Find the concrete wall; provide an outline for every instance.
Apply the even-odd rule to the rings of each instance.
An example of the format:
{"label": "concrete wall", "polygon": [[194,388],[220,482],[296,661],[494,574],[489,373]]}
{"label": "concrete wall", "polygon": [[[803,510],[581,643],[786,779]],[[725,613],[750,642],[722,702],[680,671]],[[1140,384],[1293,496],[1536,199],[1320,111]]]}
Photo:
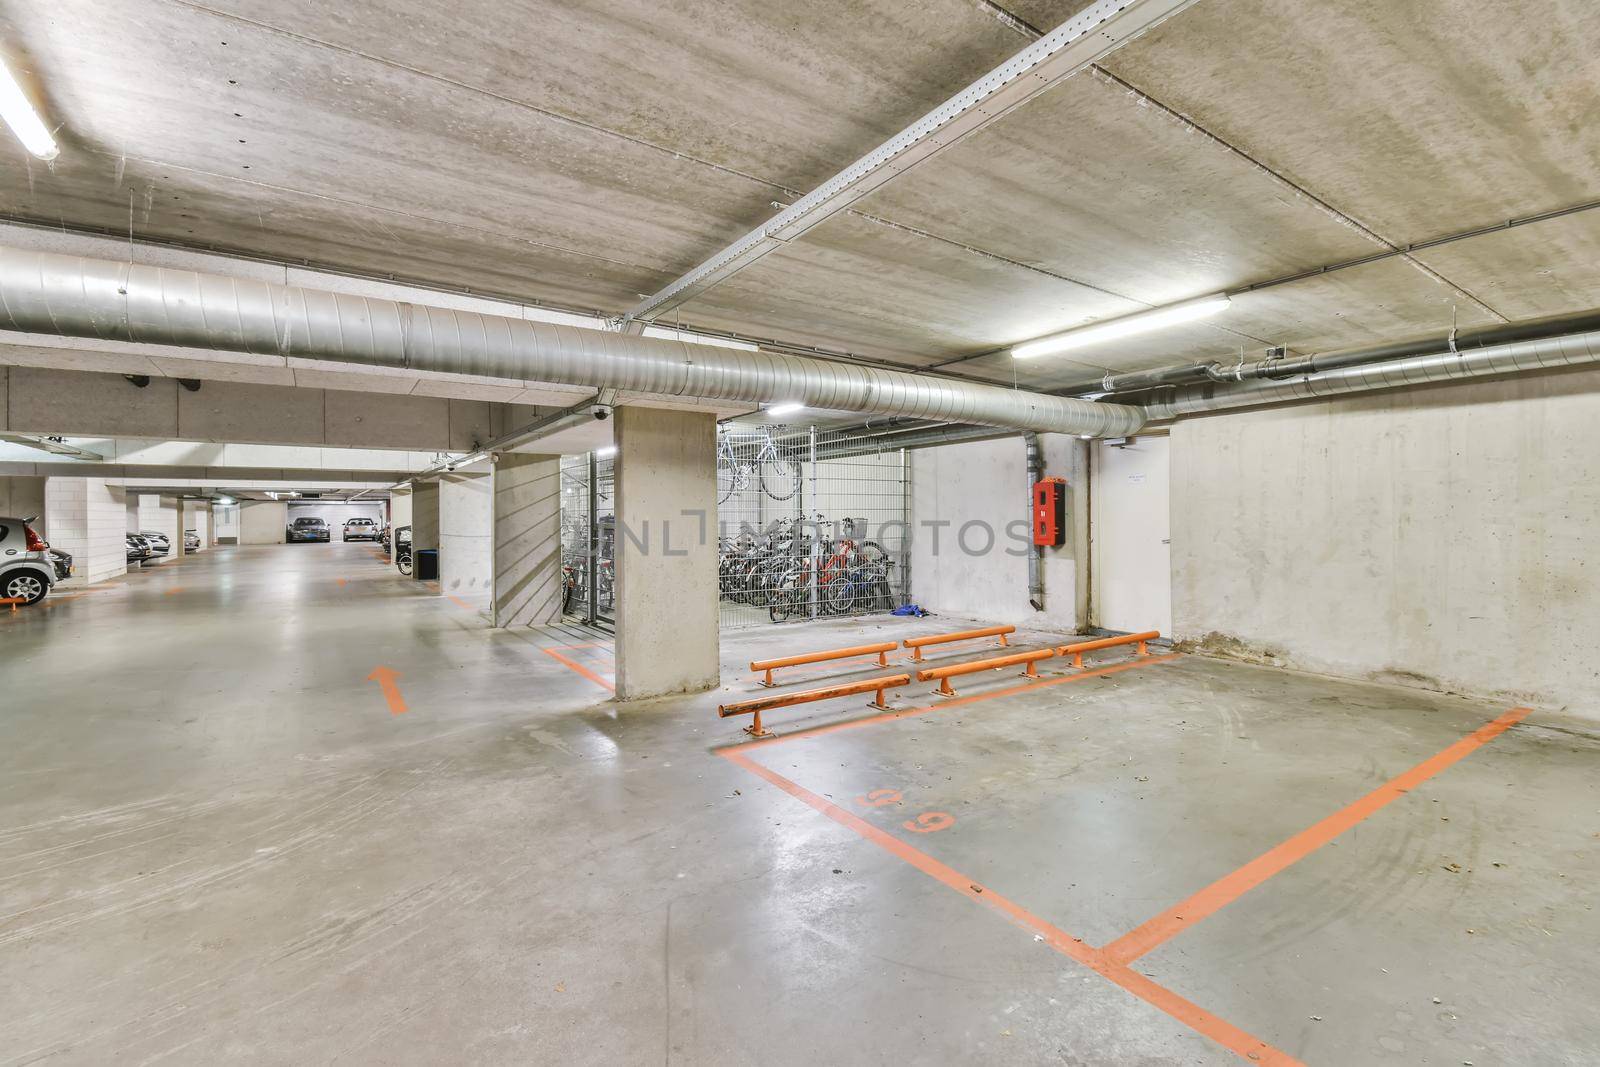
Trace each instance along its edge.
{"label": "concrete wall", "polygon": [[217,544],[238,544],[240,535],[240,520],[239,505],[213,505],[213,534]]}
{"label": "concrete wall", "polygon": [[[468,450],[531,417],[530,409],[517,405],[395,393],[379,393],[208,380],[197,393],[182,389],[175,379],[155,377],[146,388],[137,388],[117,374],[18,366],[7,368],[10,431],[65,434],[73,436],[150,438],[163,441],[314,445],[383,450]],[[190,449],[182,459],[148,457],[118,462],[197,463]]]}
{"label": "concrete wall", "polygon": [[617,451],[615,466],[618,531],[616,550],[616,693],[621,700],[711,689],[719,682],[715,451],[715,416],[619,406],[615,416]]}
{"label": "concrete wall", "polygon": [[[1063,545],[1043,550],[1044,612],[1035,611],[1028,602],[1027,552],[1031,543],[1031,502],[1025,443],[1020,436],[916,450],[912,452],[911,579],[913,601],[931,611],[1002,623],[1024,624],[1071,633],[1078,629],[1080,613],[1078,540],[1069,532]],[[1046,476],[1067,478],[1071,487],[1084,478],[1083,452],[1075,438],[1061,435],[1040,435]],[[1078,508],[1069,492],[1068,531],[1075,529]]]}
{"label": "concrete wall", "polygon": [[107,485],[103,479],[73,478],[50,478],[46,485],[45,508],[51,543],[74,557],[74,574],[68,585],[79,586],[126,574],[126,542],[127,506],[123,490]]}
{"label": "concrete wall", "polygon": [[42,477],[0,477],[0,516],[25,519],[35,516],[41,517],[34,528],[48,540],[49,534],[46,525],[45,489],[46,479]]}
{"label": "concrete wall", "polygon": [[280,544],[285,542],[285,528],[287,524],[287,507],[283,502],[267,501],[241,501],[239,505],[239,543],[247,545],[256,544]]}
{"label": "concrete wall", "polygon": [[541,625],[559,620],[561,606],[560,456],[508,454],[497,457],[493,472],[493,624],[499,627]]}
{"label": "concrete wall", "polygon": [[1480,694],[1600,718],[1600,668],[1592,649],[1600,615],[1600,371],[1399,392],[1181,422],[1171,434],[1175,633],[1207,649],[1341,675]]}
{"label": "concrete wall", "polygon": [[493,582],[493,503],[492,480],[488,473],[476,474],[455,473],[442,476],[439,481],[439,533],[440,587],[442,592],[468,599],[489,596]]}

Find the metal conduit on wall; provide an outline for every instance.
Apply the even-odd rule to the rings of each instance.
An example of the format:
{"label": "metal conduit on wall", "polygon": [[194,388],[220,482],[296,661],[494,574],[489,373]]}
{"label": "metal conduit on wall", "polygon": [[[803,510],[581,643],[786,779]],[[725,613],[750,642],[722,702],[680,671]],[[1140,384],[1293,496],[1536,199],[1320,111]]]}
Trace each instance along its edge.
{"label": "metal conduit on wall", "polygon": [[154,266],[0,247],[0,329],[330,360],[352,363],[751,403],[798,402],[813,407],[1097,436],[1126,436],[1143,422],[1140,409],[762,351],[752,352],[518,319]]}

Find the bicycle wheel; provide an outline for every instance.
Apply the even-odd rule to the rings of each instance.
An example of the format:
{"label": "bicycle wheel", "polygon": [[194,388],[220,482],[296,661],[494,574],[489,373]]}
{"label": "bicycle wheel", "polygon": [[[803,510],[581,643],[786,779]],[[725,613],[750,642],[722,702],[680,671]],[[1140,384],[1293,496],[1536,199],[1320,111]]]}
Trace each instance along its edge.
{"label": "bicycle wheel", "polygon": [[782,455],[776,455],[761,461],[758,473],[759,480],[764,493],[776,500],[787,500],[793,497],[800,487],[800,473],[798,465]]}
{"label": "bicycle wheel", "polygon": [[774,592],[769,598],[769,617],[774,624],[786,621],[793,615],[800,613],[797,601],[801,591],[793,588],[787,588]]}
{"label": "bicycle wheel", "polygon": [[723,504],[732,496],[737,487],[737,477],[735,469],[729,465],[718,463],[717,470],[718,503]]}

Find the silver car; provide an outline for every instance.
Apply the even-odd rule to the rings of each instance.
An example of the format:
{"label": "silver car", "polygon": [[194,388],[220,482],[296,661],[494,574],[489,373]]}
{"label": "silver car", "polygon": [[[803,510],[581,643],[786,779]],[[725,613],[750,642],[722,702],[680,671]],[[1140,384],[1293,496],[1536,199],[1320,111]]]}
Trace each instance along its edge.
{"label": "silver car", "polygon": [[47,545],[24,519],[0,517],[0,600],[19,602],[23,606],[35,604],[44,598],[56,581],[56,570],[49,556]]}
{"label": "silver car", "polygon": [[374,519],[365,517],[354,517],[346,520],[343,525],[342,532],[342,540],[347,542],[354,540],[378,540],[379,528]]}

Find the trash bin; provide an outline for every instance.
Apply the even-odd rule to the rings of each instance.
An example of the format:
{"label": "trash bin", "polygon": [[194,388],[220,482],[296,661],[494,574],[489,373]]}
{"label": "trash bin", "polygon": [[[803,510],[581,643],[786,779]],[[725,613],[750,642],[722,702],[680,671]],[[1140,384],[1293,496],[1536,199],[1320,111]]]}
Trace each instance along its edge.
{"label": "trash bin", "polygon": [[437,549],[426,549],[415,552],[415,578],[422,580],[437,580],[439,576],[439,553]]}

